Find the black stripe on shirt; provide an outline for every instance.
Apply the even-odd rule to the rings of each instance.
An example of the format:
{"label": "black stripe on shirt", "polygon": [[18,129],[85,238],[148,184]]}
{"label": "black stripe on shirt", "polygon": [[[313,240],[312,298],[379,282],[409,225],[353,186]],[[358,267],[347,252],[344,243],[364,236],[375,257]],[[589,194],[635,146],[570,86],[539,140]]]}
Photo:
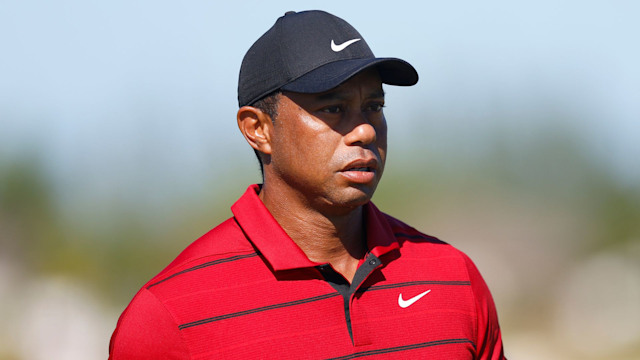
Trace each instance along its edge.
{"label": "black stripe on shirt", "polygon": [[459,344],[468,343],[472,345],[475,350],[476,346],[471,340],[462,338],[463,339],[448,339],[408,345],[389,348],[372,350],[359,352],[339,357],[331,358],[326,360],[345,360],[352,359],[360,357],[384,354],[389,353],[404,351],[435,346],[451,344]]}
{"label": "black stripe on shirt", "polygon": [[319,301],[338,296],[341,295],[337,293],[331,293],[323,295],[310,298],[302,299],[294,301],[266,306],[243,311],[222,315],[208,318],[179,325],[179,329],[182,330],[187,328],[227,319],[256,313],[286,307],[299,305],[311,302]]}
{"label": "black stripe on shirt", "polygon": [[147,290],[148,289],[165,281],[182,274],[200,269],[211,266],[243,259],[258,256],[258,253],[248,253],[250,254],[237,255],[208,262],[199,265],[183,270],[147,286]]}
{"label": "black stripe on shirt", "polygon": [[392,284],[384,285],[373,285],[367,288],[362,288],[357,291],[360,292],[375,290],[381,290],[412,286],[421,285],[433,285],[456,286],[470,286],[472,282],[468,281],[414,281],[410,282],[404,282]]}

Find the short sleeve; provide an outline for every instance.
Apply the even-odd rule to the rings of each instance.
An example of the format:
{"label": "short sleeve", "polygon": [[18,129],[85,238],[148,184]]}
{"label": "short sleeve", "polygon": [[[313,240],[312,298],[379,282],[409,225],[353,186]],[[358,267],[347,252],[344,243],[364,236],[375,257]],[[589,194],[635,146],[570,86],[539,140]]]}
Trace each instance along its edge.
{"label": "short sleeve", "polygon": [[500,360],[505,359],[500,329],[495,305],[491,294],[485,282],[480,273],[470,258],[463,254],[470,279],[476,305],[477,319],[476,359],[481,360]]}
{"label": "short sleeve", "polygon": [[151,292],[143,288],[134,298],[121,316],[111,338],[109,349],[109,360],[138,360],[161,359],[173,359],[177,360],[190,359],[190,355],[179,330],[178,325],[164,306]]}

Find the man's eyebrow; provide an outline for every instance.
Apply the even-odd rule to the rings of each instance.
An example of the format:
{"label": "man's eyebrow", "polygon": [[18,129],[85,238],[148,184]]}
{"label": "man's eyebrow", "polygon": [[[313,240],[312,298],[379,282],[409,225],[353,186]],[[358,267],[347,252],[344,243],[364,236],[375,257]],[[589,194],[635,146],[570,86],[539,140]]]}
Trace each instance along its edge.
{"label": "man's eyebrow", "polygon": [[337,91],[330,91],[325,93],[317,95],[316,99],[319,100],[323,101],[336,100],[344,100],[348,97],[343,92]]}
{"label": "man's eyebrow", "polygon": [[374,91],[367,97],[370,98],[383,98],[385,97],[385,93],[384,90],[380,89],[375,91]]}

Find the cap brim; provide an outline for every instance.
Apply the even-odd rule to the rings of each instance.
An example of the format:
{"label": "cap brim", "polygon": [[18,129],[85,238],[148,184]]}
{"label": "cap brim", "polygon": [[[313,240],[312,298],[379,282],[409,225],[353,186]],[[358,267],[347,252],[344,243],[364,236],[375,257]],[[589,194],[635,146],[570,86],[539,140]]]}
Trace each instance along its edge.
{"label": "cap brim", "polygon": [[281,87],[282,90],[303,93],[318,93],[330,90],[336,87],[362,71],[369,68],[374,67],[378,69],[382,82],[389,85],[408,86],[416,84],[418,80],[418,74],[414,67],[407,62],[403,60],[395,58],[371,58],[367,59],[356,59],[342,60],[326,64],[315,69]]}

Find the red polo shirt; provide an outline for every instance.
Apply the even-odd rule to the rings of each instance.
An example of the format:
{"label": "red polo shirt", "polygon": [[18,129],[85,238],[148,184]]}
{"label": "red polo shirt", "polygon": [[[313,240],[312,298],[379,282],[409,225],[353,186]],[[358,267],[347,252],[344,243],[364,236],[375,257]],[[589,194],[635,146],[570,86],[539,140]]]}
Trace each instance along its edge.
{"label": "red polo shirt", "polygon": [[111,339],[110,360],[155,359],[348,359],[365,358],[388,359],[417,358],[440,359],[503,359],[502,341],[494,304],[488,289],[477,269],[466,255],[438,239],[428,236],[381,212],[371,202],[365,206],[368,253],[361,263],[351,284],[327,264],[313,263],[281,228],[257,196],[258,186],[254,184],[232,207],[233,216],[190,245],[165,269],[140,290],[121,316]]}

